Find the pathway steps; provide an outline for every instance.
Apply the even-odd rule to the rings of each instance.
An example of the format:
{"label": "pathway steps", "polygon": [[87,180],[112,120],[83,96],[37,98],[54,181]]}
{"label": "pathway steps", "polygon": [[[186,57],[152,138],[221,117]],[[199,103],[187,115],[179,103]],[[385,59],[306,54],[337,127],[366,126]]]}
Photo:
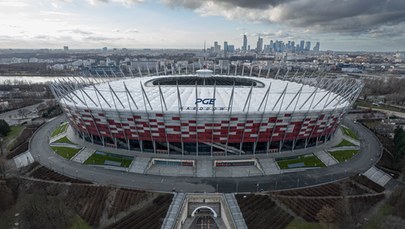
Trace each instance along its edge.
{"label": "pathway steps", "polygon": [[203,160],[196,160],[196,173],[197,177],[212,177],[213,175],[212,170],[213,172],[213,167],[212,162],[211,160],[207,160],[201,159]]}
{"label": "pathway steps", "polygon": [[318,151],[313,154],[320,159],[326,166],[330,166],[333,165],[338,164],[338,161],[327,152],[325,151]]}
{"label": "pathway steps", "polygon": [[71,160],[76,162],[83,163],[96,151],[94,149],[90,149],[90,148],[85,147],[75,155]]}
{"label": "pathway steps", "polygon": [[265,158],[263,159],[259,159],[259,164],[260,162],[261,167],[264,172],[265,175],[280,174],[281,172],[281,171],[274,158]]}
{"label": "pathway steps", "polygon": [[129,167],[129,172],[136,173],[144,174],[149,164],[150,160],[150,158],[140,157],[135,157],[133,163],[132,162],[130,169]]}
{"label": "pathway steps", "polygon": [[364,175],[371,180],[376,183],[384,187],[392,178],[391,176],[379,169],[374,166],[373,166],[364,173],[362,174]]}

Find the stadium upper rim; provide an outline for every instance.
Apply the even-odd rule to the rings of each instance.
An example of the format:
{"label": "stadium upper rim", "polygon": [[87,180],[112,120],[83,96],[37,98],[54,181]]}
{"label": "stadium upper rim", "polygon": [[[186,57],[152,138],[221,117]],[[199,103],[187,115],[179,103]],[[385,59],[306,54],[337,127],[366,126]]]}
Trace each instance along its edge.
{"label": "stadium upper rim", "polygon": [[[148,112],[190,112],[194,111],[203,112],[230,112],[235,113],[290,112],[325,111],[345,108],[350,105],[363,85],[358,82],[354,83],[349,81],[330,80],[306,81],[302,79],[293,81],[279,79],[223,75],[210,75],[206,69],[203,75],[199,74],[175,75],[142,77],[118,78],[90,83],[83,80],[67,81],[52,84],[56,95],[62,103],[71,106],[93,109]],[[70,85],[72,82],[75,86]]]}

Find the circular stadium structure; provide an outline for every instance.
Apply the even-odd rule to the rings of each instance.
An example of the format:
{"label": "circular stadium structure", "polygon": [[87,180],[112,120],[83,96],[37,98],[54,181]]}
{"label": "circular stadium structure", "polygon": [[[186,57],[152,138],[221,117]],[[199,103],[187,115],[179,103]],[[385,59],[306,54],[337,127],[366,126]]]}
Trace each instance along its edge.
{"label": "circular stadium structure", "polygon": [[287,77],[283,79],[263,77],[252,77],[228,75],[217,75],[207,69],[200,69],[195,74],[140,77],[98,78],[91,82],[84,78],[77,78],[55,82],[50,85],[68,119],[70,125],[78,136],[91,143],[145,153],[170,154],[168,155],[213,156],[251,155],[287,151],[314,146],[329,140],[334,134],[347,110],[361,91],[362,84],[354,80],[340,80],[324,78]]}

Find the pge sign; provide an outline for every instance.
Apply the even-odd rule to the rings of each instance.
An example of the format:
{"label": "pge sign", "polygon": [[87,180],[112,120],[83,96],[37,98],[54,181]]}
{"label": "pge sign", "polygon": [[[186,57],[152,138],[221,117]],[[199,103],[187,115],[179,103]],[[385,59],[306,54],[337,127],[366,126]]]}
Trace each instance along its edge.
{"label": "pge sign", "polygon": [[217,99],[211,98],[197,98],[195,104],[201,104],[199,103],[206,105],[213,105],[215,104],[215,100]]}

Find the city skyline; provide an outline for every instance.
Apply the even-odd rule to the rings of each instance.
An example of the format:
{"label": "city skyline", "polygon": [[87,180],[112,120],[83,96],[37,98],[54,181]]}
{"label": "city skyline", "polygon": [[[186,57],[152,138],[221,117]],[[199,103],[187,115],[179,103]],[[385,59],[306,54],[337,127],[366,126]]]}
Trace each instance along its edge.
{"label": "city skyline", "polygon": [[[145,0],[89,0],[85,1],[69,0],[46,0],[34,2],[26,0],[0,2],[0,24],[3,29],[0,32],[0,48],[62,48],[67,45],[72,49],[111,47],[122,48],[156,48],[201,49],[205,40],[209,44],[226,41],[234,45],[236,49],[243,47],[243,35],[247,35],[250,47],[255,49],[258,36],[262,37],[265,45],[271,40],[292,41],[310,40],[313,46],[318,42],[322,43],[321,50],[351,51],[403,51],[405,47],[405,40],[401,39],[405,34],[405,3],[398,0],[390,1],[376,1],[373,5],[368,1],[356,0],[349,3],[330,0],[320,2],[313,0],[306,1],[300,0],[282,1],[233,1],[227,0],[213,1]],[[334,10],[330,9],[330,4],[334,4]],[[311,15],[309,8],[316,12]]]}

